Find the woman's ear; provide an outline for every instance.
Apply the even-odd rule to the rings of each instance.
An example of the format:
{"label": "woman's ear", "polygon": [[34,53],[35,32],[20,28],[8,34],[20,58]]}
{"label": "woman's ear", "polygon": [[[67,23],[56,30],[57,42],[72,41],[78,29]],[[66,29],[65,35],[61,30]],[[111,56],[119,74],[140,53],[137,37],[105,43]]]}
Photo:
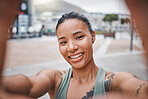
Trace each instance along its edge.
{"label": "woman's ear", "polygon": [[92,43],[96,42],[95,41],[95,31],[93,31],[92,34]]}

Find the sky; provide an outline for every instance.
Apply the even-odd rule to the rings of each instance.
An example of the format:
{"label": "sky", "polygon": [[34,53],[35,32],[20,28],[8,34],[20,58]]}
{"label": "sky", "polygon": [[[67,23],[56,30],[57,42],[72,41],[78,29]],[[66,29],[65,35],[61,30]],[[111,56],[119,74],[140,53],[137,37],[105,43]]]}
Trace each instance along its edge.
{"label": "sky", "polygon": [[[89,12],[93,12],[104,13],[119,13],[126,14],[130,14],[130,13],[127,7],[126,6],[125,2],[123,1],[125,0],[63,0],[69,3],[73,4],[80,7],[81,8]],[[54,0],[34,0],[34,4],[36,5],[39,4],[43,3],[41,4],[46,3]]]}

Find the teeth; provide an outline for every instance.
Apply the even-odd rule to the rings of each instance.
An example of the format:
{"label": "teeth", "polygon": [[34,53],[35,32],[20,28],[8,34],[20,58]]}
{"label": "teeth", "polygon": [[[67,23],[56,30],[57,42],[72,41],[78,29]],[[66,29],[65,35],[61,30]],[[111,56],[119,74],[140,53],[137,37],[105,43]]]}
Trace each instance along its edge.
{"label": "teeth", "polygon": [[82,55],[82,54],[82,53],[75,56],[70,56],[70,58],[77,58]]}

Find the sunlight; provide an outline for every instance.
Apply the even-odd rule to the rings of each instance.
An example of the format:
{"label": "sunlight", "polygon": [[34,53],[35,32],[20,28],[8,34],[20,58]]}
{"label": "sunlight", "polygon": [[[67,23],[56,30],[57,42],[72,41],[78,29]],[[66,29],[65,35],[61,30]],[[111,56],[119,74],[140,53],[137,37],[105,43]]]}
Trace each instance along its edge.
{"label": "sunlight", "polygon": [[52,1],[54,0],[33,0],[33,1],[35,5],[47,3]]}

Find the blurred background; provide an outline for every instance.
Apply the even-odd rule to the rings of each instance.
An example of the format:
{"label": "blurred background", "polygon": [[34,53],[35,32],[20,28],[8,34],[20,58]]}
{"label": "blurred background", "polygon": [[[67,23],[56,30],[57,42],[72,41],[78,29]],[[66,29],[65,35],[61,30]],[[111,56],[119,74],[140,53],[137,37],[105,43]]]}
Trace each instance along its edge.
{"label": "blurred background", "polygon": [[[12,32],[9,37],[7,44],[7,52],[4,75],[8,75],[19,74],[24,74],[28,76],[34,75],[41,70],[45,68],[51,68],[63,70],[68,69],[70,66],[64,59],[60,54],[58,48],[58,44],[56,36],[56,32],[55,30],[57,22],[61,15],[68,12],[75,11],[79,12],[87,16],[91,23],[92,27],[96,34],[96,40],[94,44],[94,56],[97,66],[102,67],[108,70],[116,72],[129,72],[134,74],[140,78],[144,80],[148,80],[148,77],[146,71],[146,62],[144,54],[145,53],[143,49],[141,40],[137,30],[136,25],[132,19],[129,11],[124,1],[125,0],[21,0],[20,11],[16,12],[18,16],[14,23],[11,27],[12,28]],[[39,99],[49,99],[49,95],[45,95]]]}
{"label": "blurred background", "polygon": [[[10,35],[10,38],[25,38],[40,37],[43,35],[55,35],[55,28],[57,21],[61,16],[63,14],[68,12],[75,11],[82,13],[88,17],[91,23],[93,28],[96,32],[98,34],[104,34],[104,32],[108,32],[110,28],[112,28],[112,32],[115,31],[123,32],[126,31],[130,31],[130,13],[127,8],[124,2],[124,0],[21,0],[22,2],[20,6],[20,10],[21,11],[17,12],[18,16],[13,26],[12,25],[13,34]],[[39,32],[42,30],[42,33]],[[105,15],[108,14],[108,16]]]}

